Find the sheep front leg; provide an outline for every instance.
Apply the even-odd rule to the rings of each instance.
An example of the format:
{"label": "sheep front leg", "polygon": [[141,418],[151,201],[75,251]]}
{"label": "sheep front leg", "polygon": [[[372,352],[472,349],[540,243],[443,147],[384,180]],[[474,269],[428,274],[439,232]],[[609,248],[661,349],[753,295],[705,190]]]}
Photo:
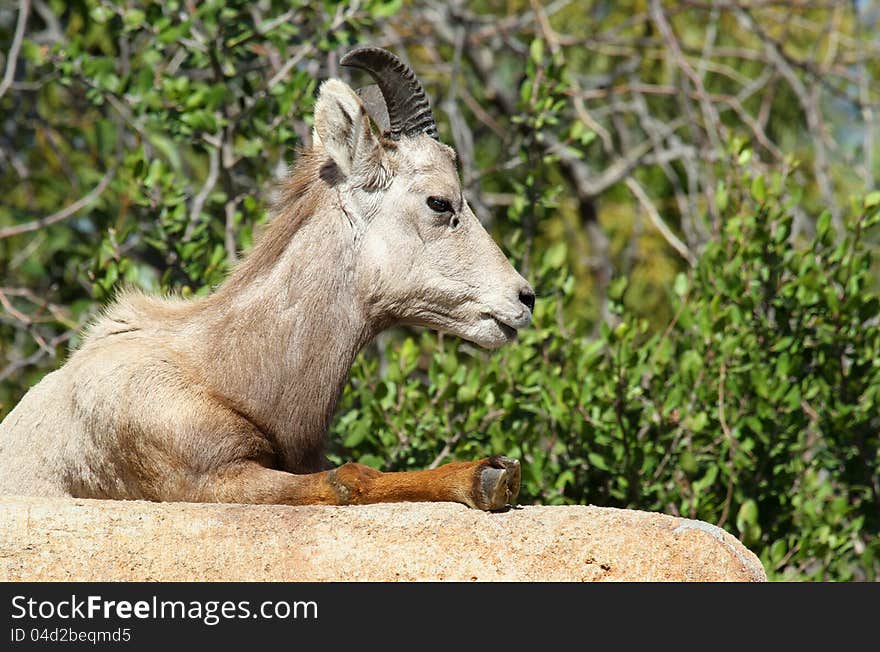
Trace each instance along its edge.
{"label": "sheep front leg", "polygon": [[474,462],[449,463],[432,470],[384,473],[359,464],[349,463],[328,472],[327,480],[337,494],[340,504],[360,504],[407,501],[422,502],[450,501],[463,503],[471,507],[484,510],[499,510],[514,501],[520,490],[520,466],[517,460],[499,456],[494,456]]}
{"label": "sheep front leg", "polygon": [[410,501],[421,502],[449,501],[462,503],[481,510],[499,510],[515,500],[520,489],[520,466],[517,460],[499,456],[494,456],[474,462],[459,462],[447,464],[432,470],[384,473],[358,463],[348,463],[332,470],[313,474],[297,475],[266,468],[255,463],[244,463],[215,474],[204,486],[202,500],[222,502],[304,505],[309,504],[344,505]]}

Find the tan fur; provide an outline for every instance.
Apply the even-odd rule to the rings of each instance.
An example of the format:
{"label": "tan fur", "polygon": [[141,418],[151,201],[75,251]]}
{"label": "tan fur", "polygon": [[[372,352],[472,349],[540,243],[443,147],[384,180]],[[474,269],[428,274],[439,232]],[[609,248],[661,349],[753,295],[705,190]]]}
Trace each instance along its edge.
{"label": "tan fur", "polygon": [[[324,85],[316,108],[316,147],[300,154],[294,172],[279,186],[271,223],[251,251],[212,295],[194,300],[150,296],[134,290],[125,291],[86,332],[82,345],[63,366],[31,389],[0,426],[0,493],[157,500],[316,503],[369,502],[375,500],[458,500],[484,509],[494,505],[481,478],[515,472],[494,459],[422,473],[383,474],[352,464],[326,473],[323,452],[328,425],[356,354],[378,331],[399,322],[445,329],[492,348],[510,340],[512,328],[527,325],[531,315],[519,299],[531,290],[481,227],[463,200],[450,149],[425,136],[384,144],[373,133],[359,100],[346,85],[335,80]],[[456,226],[424,205],[427,196],[447,196],[456,205]],[[333,135],[333,147],[322,146]]]}

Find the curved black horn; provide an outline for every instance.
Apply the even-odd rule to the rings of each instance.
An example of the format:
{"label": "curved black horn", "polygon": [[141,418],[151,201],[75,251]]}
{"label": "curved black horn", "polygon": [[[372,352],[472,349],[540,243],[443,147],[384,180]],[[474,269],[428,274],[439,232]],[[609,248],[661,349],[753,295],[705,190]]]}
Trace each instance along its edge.
{"label": "curved black horn", "polygon": [[395,141],[404,136],[412,136],[424,133],[437,140],[439,136],[427,95],[412,69],[392,53],[380,48],[370,47],[362,47],[351,51],[341,58],[340,64],[363,69],[373,77],[384,99],[388,112],[390,137]]}

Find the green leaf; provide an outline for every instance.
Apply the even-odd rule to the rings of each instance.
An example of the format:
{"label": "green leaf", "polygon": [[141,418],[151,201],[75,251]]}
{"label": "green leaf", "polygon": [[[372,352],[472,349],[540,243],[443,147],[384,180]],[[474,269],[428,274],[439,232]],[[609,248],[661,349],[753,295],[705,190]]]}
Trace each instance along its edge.
{"label": "green leaf", "polygon": [[727,210],[729,199],[728,190],[722,181],[719,180],[716,188],[716,203],[719,211],[723,213]]}
{"label": "green leaf", "polygon": [[688,288],[688,279],[686,274],[682,273],[678,273],[675,278],[673,285],[673,289],[676,295],[680,297],[684,297],[687,292]]}
{"label": "green leaf", "polygon": [[566,260],[567,254],[567,247],[565,242],[561,241],[550,246],[544,253],[544,263],[548,268],[555,269],[560,268]]}
{"label": "green leaf", "polygon": [[112,18],[114,14],[111,9],[100,5],[94,7],[90,12],[90,16],[97,24],[103,24]]}
{"label": "green leaf", "polygon": [[629,281],[628,277],[619,277],[611,282],[608,287],[607,293],[609,298],[614,301],[621,301],[627,289]]}
{"label": "green leaf", "polygon": [[399,353],[399,365],[402,372],[409,373],[414,368],[418,360],[419,350],[418,346],[412,338],[408,338],[404,340]]}
{"label": "green leaf", "polygon": [[781,539],[778,539],[771,545],[769,553],[770,559],[773,564],[779,564],[782,560],[788,551],[788,546],[785,540]]}
{"label": "green leaf", "polygon": [[817,234],[821,240],[827,236],[831,228],[831,213],[825,209],[817,220],[816,229]]}
{"label": "green leaf", "polygon": [[758,508],[756,502],[751,499],[747,499],[739,508],[736,519],[736,525],[740,532],[745,532],[750,525],[755,525],[758,521]]}
{"label": "green leaf", "polygon": [[876,206],[880,205],[880,191],[873,191],[865,196],[864,201],[864,208],[872,208]]}
{"label": "green leaf", "polygon": [[764,202],[766,195],[764,176],[756,176],[753,180],[751,186],[751,193],[754,199],[755,199],[759,202]]}
{"label": "green leaf", "polygon": [[143,25],[146,19],[146,14],[141,9],[127,9],[123,15],[123,22],[128,29],[135,29]]}
{"label": "green leaf", "polygon": [[363,464],[372,468],[380,470],[384,468],[385,464],[384,460],[376,455],[370,454],[365,454],[358,459],[359,463]]}
{"label": "green leaf", "polygon": [[531,60],[539,65],[543,62],[543,43],[542,39],[538,38],[531,41],[529,51]]}
{"label": "green leaf", "polygon": [[374,17],[379,18],[387,18],[392,16],[398,12],[402,6],[403,2],[402,0],[385,0],[372,6],[371,12]]}
{"label": "green leaf", "polygon": [[594,452],[590,452],[588,455],[588,459],[591,465],[599,469],[608,472],[609,468],[604,458],[598,454]]}

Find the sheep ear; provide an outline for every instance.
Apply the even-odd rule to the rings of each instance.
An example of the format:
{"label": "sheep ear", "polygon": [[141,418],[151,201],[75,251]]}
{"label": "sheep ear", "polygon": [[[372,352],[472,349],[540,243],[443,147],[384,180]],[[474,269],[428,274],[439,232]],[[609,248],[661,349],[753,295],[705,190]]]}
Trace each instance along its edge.
{"label": "sheep ear", "polygon": [[322,84],[314,112],[315,131],[322,146],[346,178],[360,185],[373,188],[385,186],[388,175],[383,160],[383,150],[371,127],[370,119],[364,106],[357,94],[345,83],[336,79],[329,79]]}

